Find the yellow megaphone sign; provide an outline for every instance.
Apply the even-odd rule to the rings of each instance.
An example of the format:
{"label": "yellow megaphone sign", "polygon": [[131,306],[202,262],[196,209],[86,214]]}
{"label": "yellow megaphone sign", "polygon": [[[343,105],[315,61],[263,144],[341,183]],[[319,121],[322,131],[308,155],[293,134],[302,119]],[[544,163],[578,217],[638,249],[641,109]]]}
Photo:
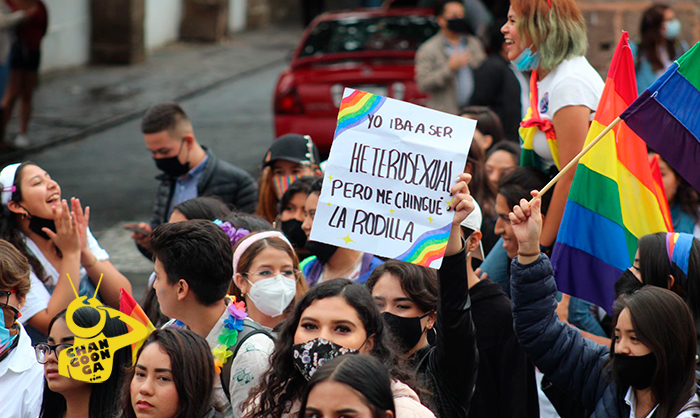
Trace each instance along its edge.
{"label": "yellow megaphone sign", "polygon": [[[137,320],[119,311],[103,305],[96,297],[103,276],[101,274],[94,297],[90,298],[86,296],[79,296],[69,276],[68,277],[76,297],[69,305],[66,312],[66,320],[68,328],[75,335],[73,345],[60,353],[58,357],[58,369],[60,375],[81,381],[92,383],[100,383],[105,381],[110,377],[113,366],[113,354],[120,349],[145,338],[148,333],[146,327]],[[81,308],[89,308],[97,310],[100,316],[98,323],[91,327],[84,328],[76,324],[73,318],[74,313]],[[132,331],[115,337],[108,337],[104,335],[103,330],[108,318],[117,318],[131,327]]]}

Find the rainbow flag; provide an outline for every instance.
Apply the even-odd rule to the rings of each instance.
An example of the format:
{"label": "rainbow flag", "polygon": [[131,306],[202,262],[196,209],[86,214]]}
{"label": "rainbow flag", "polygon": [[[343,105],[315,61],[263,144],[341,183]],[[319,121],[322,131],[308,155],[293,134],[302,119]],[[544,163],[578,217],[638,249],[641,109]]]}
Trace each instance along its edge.
{"label": "rainbow flag", "polygon": [[621,116],[630,128],[634,131],[655,151],[696,189],[700,191],[700,118],[697,113],[700,108],[700,43],[698,43],[675,62],[661,77],[639,96]]}
{"label": "rainbow flag", "polygon": [[[124,313],[135,319],[146,326],[148,332],[144,339],[132,344],[133,365],[136,363],[138,351],[148,337],[155,329],[155,327],[140,306],[128,292],[122,288],[120,288],[120,304],[119,308],[120,312]],[[131,332],[132,328],[127,324],[128,331]]]}
{"label": "rainbow flag", "polygon": [[[614,284],[624,270],[632,265],[637,248],[637,239],[644,235],[667,230],[660,207],[665,198],[659,195],[649,165],[646,145],[624,122],[620,122],[579,161],[570,191],[552,257],[559,289],[563,292],[594,303],[609,311],[615,298]],[[592,123],[586,139],[586,145],[590,142],[637,98],[637,91],[633,60],[627,32],[624,32],[614,54],[595,118]]]}

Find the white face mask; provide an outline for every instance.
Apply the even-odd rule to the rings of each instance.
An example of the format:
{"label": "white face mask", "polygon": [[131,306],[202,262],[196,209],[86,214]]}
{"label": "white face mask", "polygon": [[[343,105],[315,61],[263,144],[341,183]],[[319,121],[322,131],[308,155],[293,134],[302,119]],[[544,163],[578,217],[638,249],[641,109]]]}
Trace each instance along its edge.
{"label": "white face mask", "polygon": [[252,285],[247,295],[250,301],[254,303],[257,309],[264,314],[273,317],[280,316],[293,300],[296,294],[296,280],[280,275],[271,278],[259,280],[253,283],[246,279]]}

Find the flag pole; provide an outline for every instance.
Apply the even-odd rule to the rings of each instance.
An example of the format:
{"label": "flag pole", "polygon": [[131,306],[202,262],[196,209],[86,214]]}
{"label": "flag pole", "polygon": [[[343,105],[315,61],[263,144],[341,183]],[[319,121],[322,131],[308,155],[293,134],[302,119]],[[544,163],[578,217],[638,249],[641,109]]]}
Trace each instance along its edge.
{"label": "flag pole", "polygon": [[552,188],[561,177],[573,167],[577,164],[580,159],[595,145],[611,130],[622,120],[619,116],[602,131],[568,163],[565,167],[560,170],[558,174],[547,183],[545,187],[542,188],[537,196],[532,198],[529,203],[532,203],[536,199],[541,197],[545,193]]}

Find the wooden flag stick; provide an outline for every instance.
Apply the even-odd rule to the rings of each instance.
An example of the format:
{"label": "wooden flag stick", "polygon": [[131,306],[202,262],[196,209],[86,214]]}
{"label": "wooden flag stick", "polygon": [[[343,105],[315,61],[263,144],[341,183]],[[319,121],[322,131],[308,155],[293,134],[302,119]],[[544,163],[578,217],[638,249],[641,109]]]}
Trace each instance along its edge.
{"label": "wooden flag stick", "polygon": [[577,164],[580,159],[595,145],[611,130],[622,120],[619,116],[585,147],[553,178],[540,190],[538,195],[532,198],[529,203],[532,203],[536,199],[540,197],[554,186],[559,179],[568,171]]}

